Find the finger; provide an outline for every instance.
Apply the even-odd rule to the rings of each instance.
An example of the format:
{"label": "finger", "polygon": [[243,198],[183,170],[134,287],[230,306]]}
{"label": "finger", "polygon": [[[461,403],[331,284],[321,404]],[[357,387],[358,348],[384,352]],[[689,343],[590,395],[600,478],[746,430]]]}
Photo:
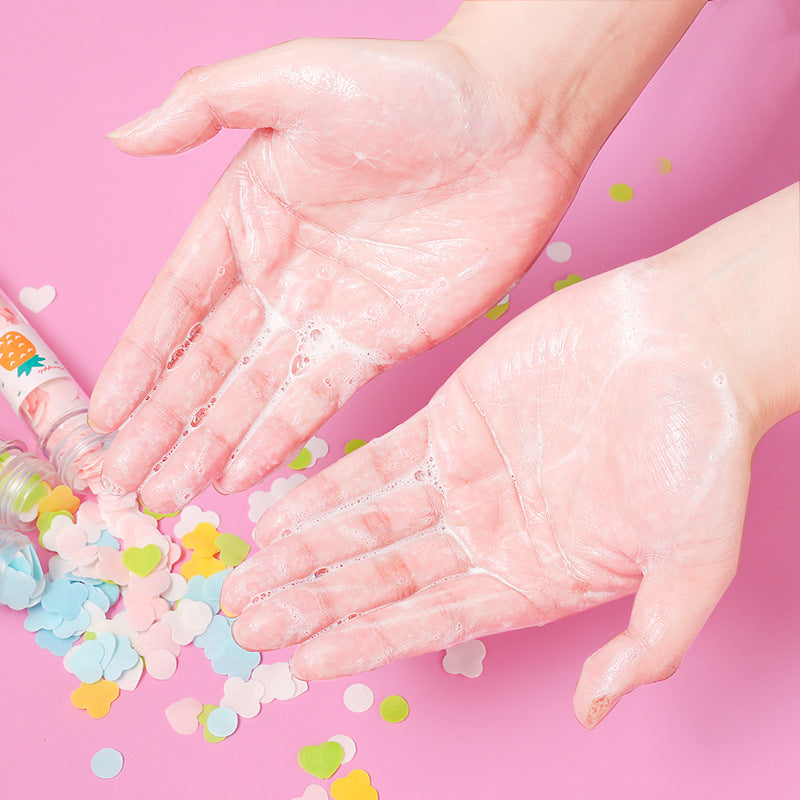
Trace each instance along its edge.
{"label": "finger", "polygon": [[223,586],[222,600],[225,610],[236,616],[258,595],[312,575],[320,568],[381,549],[429,528],[441,519],[443,497],[430,486],[418,485],[396,490],[370,503],[345,510],[306,528],[302,532],[284,536],[234,570]]}
{"label": "finger", "polygon": [[286,366],[297,347],[297,337],[292,331],[284,329],[276,332],[274,337],[254,359],[243,367],[222,392],[218,392],[214,403],[209,402],[199,408],[194,418],[201,418],[198,427],[189,427],[188,432],[158,471],[151,474],[141,487],[140,494],[147,507],[163,513],[177,510],[207,487],[213,478],[220,474],[232,453],[265,405],[286,379]]}
{"label": "finger", "polygon": [[220,300],[237,278],[227,231],[211,201],[206,201],[162,271],[156,278],[143,299],[132,321],[111,354],[99,377],[90,401],[89,418],[94,429],[105,433],[116,430],[154,387],[173,351],[193,333],[193,329]]}
{"label": "finger", "polygon": [[406,598],[442,579],[465,572],[470,565],[466,552],[453,537],[443,532],[432,532],[408,539],[363,558],[357,558],[329,568],[324,572],[256,600],[247,606],[234,622],[237,640],[245,648],[253,650],[273,650],[296,644],[341,619]]}
{"label": "finger", "polygon": [[255,529],[254,538],[263,548],[289,531],[298,531],[318,520],[328,517],[342,507],[362,499],[366,503],[371,502],[373,493],[390,491],[393,483],[420,470],[420,477],[424,478],[428,443],[427,413],[424,409],[385,435],[350,453],[294,489],[265,512]]}
{"label": "finger", "polygon": [[379,667],[395,660],[443,649],[457,643],[490,633],[545,621],[525,597],[489,574],[475,573],[443,581],[398,602],[392,603],[325,630],[299,647],[290,661],[293,674],[308,680],[329,679],[358,673]]}
{"label": "finger", "polygon": [[304,46],[297,42],[290,42],[213,65],[193,67],[183,75],[160,106],[107,135],[121,151],[132,154],[146,156],[179,153],[197,146],[211,138],[223,128],[273,128],[289,126],[294,123],[304,104],[309,102],[313,84],[293,67],[305,57],[298,51]]}
{"label": "finger", "polygon": [[636,595],[628,628],[603,646],[586,661],[575,691],[574,706],[576,717],[586,728],[592,728],[599,723],[625,694],[644,684],[664,680],[673,674],[680,664],[686,652],[735,574],[736,553],[716,563],[673,556],[647,570]]}
{"label": "finger", "polygon": [[[347,352],[341,352],[328,357],[321,363],[310,367],[301,375],[290,377],[284,389],[272,404],[263,409],[259,419],[253,421],[253,425],[241,445],[232,455],[222,473],[213,483],[220,493],[235,493],[252,487],[283,462],[316,432],[318,428],[334,414],[354,391],[373,377],[374,371],[359,358]],[[295,361],[303,356],[296,356],[289,368],[294,369]]]}
{"label": "finger", "polygon": [[264,326],[264,308],[258,296],[239,281],[205,321],[191,342],[176,349],[167,363],[161,379],[148,400],[140,406],[115,439],[104,459],[104,476],[127,492],[138,488],[153,467],[179,440],[181,432],[199,424],[198,416]]}

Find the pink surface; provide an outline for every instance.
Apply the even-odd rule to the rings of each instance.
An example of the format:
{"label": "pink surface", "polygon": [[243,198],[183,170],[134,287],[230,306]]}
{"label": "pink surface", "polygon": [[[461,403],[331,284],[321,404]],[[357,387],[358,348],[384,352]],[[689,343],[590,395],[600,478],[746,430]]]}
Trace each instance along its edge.
{"label": "pink surface", "polygon": [[[740,572],[674,678],[628,697],[596,731],[587,734],[572,718],[571,697],[583,658],[627,624],[629,599],[551,625],[488,638],[484,674],[475,680],[446,675],[436,653],[361,677],[381,697],[398,692],[409,700],[412,716],[399,726],[382,722],[376,709],[358,716],[345,709],[340,696],[350,679],[315,685],[299,699],[270,705],[220,746],[172,732],[162,710],[185,695],[218,703],[223,684],[198,649],[185,648],[176,677],[162,684],[146,677],[134,694],[124,694],[104,720],[94,721],[68,703],[75,679],[23,629],[24,615],[0,608],[1,793],[3,797],[150,797],[298,797],[312,780],[295,763],[297,749],[345,732],[357,742],[359,752],[349,766],[368,770],[383,800],[411,798],[550,797],[795,797],[800,703],[800,593],[798,589],[800,414],[770,431],[756,452]],[[454,0],[376,4],[370,0],[281,2],[59,3],[50,0],[9,7],[0,34],[4,104],[0,270],[3,288],[15,298],[23,286],[55,285],[58,299],[33,322],[88,389],[151,279],[246,134],[226,132],[197,151],[161,161],[122,157],[103,137],[104,133],[153,106],[184,70],[303,35],[417,38],[432,34],[456,9]],[[586,276],[666,248],[719,218],[796,180],[800,170],[800,8],[794,0],[719,0],[709,5],[608,142],[553,239],[572,245],[572,261],[558,265],[543,255],[512,296],[511,311],[495,323],[483,318],[457,338],[372,382],[320,431],[332,449],[315,470],[339,456],[347,439],[379,435],[419,408],[456,365],[510,317],[551,291],[553,281],[573,271]],[[221,513],[223,530],[249,535],[246,495],[224,498],[208,491],[198,502]],[[112,781],[101,781],[89,771],[90,756],[107,745],[125,754],[124,771]],[[0,435],[30,437],[8,410],[0,409]],[[609,200],[608,186],[628,182],[637,194],[626,205]],[[658,156],[672,160],[673,172],[661,176],[653,165]]]}

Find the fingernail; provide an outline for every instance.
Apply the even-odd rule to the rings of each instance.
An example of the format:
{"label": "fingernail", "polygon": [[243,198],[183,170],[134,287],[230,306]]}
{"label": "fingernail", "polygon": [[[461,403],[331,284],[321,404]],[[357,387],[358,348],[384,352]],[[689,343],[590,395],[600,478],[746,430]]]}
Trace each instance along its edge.
{"label": "fingernail", "polygon": [[586,716],[587,727],[591,729],[601,722],[615,706],[620,698],[604,695],[594,699],[591,704]]}
{"label": "fingernail", "polygon": [[155,117],[158,109],[154,109],[107,134],[107,138],[116,139],[138,134],[150,124]]}

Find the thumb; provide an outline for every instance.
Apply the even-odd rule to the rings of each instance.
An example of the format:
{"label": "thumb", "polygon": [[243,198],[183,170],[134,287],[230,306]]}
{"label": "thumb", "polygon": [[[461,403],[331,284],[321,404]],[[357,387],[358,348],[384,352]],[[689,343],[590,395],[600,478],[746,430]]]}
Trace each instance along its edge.
{"label": "thumb", "polygon": [[735,574],[737,557],[736,552],[715,560],[698,559],[691,554],[670,554],[665,560],[653,564],[646,569],[635,599],[628,628],[604,645],[585,662],[574,696],[574,710],[579,723],[590,729],[599,723],[624,695],[645,684],[663,680],[672,675]]}
{"label": "thumb", "polygon": [[292,79],[289,66],[304,57],[296,51],[302,46],[299,42],[290,42],[214,65],[193,67],[184,74],[160,106],[107,135],[122,152],[144,156],[174,154],[194,148],[211,138],[222,128],[270,128],[290,124],[298,114],[298,104],[308,89]]}

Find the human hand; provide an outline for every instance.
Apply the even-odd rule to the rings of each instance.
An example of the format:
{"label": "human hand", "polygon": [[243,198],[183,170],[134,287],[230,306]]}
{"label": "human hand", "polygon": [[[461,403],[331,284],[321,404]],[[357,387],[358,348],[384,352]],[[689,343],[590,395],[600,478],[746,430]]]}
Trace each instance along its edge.
{"label": "human hand", "polygon": [[250,487],[292,454],[356,389],[375,374],[453,334],[502,297],[532,263],[568,205],[597,150],[699,10],[701,0],[678,0],[669,4],[602,3],[585,8],[553,3],[465,3],[441,34],[426,42],[301,40],[186,74],[158,110],[111,135],[120,150],[141,155],[176,153],[201,144],[225,126],[257,129],[217,184],[147,296],[100,377],[90,405],[91,424],[104,433],[124,426],[104,460],[107,490],[140,490],[145,504],[158,511],[176,510],[216,478],[216,488],[227,493]]}
{"label": "human hand", "polygon": [[[254,534],[263,551],[234,571],[223,588],[222,605],[233,615],[236,640],[250,649],[274,649],[304,641],[292,657],[292,670],[305,679],[335,678],[497,631],[544,623],[636,591],[630,625],[586,661],[576,692],[575,711],[583,725],[595,725],[626,692],[672,674],[736,571],[753,448],[767,426],[800,407],[799,339],[795,310],[800,297],[796,186],[719,224],[655,261],[632,264],[557,293],[514,320],[458,369],[425,409],[387,435],[358,450],[301,485],[265,513]],[[773,354],[782,352],[783,370],[777,371]]]}
{"label": "human hand", "polygon": [[223,126],[257,128],[209,196],[111,356],[92,397],[90,420],[101,431],[116,429],[131,415],[105,458],[106,483],[128,491],[141,485],[143,502],[157,510],[177,509],[214,479],[226,493],[250,487],[294,452],[359,386],[389,366],[426,349],[459,330],[497,300],[518,280],[551,232],[576,190],[580,174],[549,144],[543,131],[523,131],[516,116],[458,48],[447,42],[308,40],[282,45],[226,63],[188,72],[153,116],[114,137],[119,149],[145,155],[179,152],[207,140]]}

